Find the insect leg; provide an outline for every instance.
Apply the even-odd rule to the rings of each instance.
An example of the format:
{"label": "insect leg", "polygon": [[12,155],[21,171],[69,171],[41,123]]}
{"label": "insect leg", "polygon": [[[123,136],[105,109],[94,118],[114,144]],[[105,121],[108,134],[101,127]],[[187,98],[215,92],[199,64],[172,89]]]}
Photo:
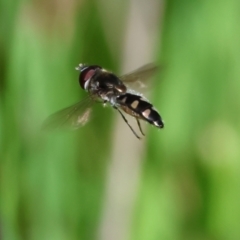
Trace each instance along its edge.
{"label": "insect leg", "polygon": [[115,108],[121,115],[123,119],[129,127],[134,134],[138,139],[141,139],[134,130],[128,122],[124,115],[123,114],[119,109],[115,107]]}
{"label": "insect leg", "polygon": [[145,136],[145,135],[142,130],[142,128],[140,122],[138,118],[136,118],[137,123],[141,133],[142,133],[143,136]]}

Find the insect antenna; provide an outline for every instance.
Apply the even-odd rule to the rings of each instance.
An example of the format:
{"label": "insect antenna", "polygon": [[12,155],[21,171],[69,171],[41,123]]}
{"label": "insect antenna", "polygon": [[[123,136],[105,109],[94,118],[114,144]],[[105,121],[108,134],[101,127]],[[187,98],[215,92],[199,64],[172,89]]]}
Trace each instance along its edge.
{"label": "insect antenna", "polygon": [[136,119],[139,129],[143,136],[145,136],[145,135],[142,130],[141,124],[138,118],[136,118]]}
{"label": "insect antenna", "polygon": [[134,130],[128,122],[124,115],[123,114],[119,109],[115,107],[115,108],[121,115],[126,124],[127,124],[135,136],[139,139],[141,139]]}

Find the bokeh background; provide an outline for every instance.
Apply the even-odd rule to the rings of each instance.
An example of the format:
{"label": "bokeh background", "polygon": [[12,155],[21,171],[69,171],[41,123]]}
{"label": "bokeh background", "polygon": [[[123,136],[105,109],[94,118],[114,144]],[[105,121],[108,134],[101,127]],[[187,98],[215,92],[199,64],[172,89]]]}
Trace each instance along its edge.
{"label": "bokeh background", "polygon": [[[103,0],[80,1],[48,0],[0,0],[0,181],[1,185],[0,200],[0,238],[8,240],[67,240],[71,239],[132,240],[196,240],[240,240],[240,85],[240,0],[165,1],[153,0],[146,1],[128,0],[117,1]],[[87,94],[79,88],[78,73],[74,68],[81,62],[100,65],[119,74],[123,74],[149,62],[155,62],[163,67],[153,80],[147,94],[165,120],[165,130],[159,130],[144,123],[146,137],[140,141],[136,139],[118,114],[109,107],[96,106],[91,122],[85,127],[74,132],[43,133],[40,128],[45,118],[52,113],[77,102]],[[136,122],[132,125],[137,129]]]}

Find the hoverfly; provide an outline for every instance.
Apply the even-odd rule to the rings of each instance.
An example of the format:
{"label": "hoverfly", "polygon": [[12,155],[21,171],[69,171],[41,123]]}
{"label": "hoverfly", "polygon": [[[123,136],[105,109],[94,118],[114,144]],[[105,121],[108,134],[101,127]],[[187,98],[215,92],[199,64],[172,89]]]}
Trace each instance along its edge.
{"label": "hoverfly", "polygon": [[76,104],[59,111],[47,118],[44,123],[43,128],[46,129],[61,128],[59,127],[69,126],[74,129],[84,125],[88,122],[91,112],[91,108],[94,103],[99,102],[104,104],[108,104],[118,111],[135,136],[140,139],[139,136],[128,122],[122,111],[132,116],[136,119],[141,134],[144,135],[139,120],[143,120],[159,128],[163,128],[164,124],[160,115],[150,102],[141,94],[127,87],[127,85],[135,82],[144,80],[149,77],[153,73],[158,70],[158,67],[152,64],[148,64],[128,74],[119,77],[112,73],[97,65],[91,65],[79,64],[76,70],[80,71],[79,82],[82,89],[88,92],[87,97],[83,100]]}

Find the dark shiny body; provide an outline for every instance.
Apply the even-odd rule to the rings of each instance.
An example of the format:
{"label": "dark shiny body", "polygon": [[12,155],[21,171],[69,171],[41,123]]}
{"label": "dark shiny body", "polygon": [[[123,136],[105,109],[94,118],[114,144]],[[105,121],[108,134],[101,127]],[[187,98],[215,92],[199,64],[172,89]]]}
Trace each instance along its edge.
{"label": "dark shiny body", "polygon": [[100,99],[104,100],[108,102],[112,98],[116,97],[121,94],[125,93],[127,90],[126,86],[123,83],[116,75],[112,73],[107,71],[99,66],[93,65],[95,66],[90,66],[80,65],[78,69],[81,72],[79,76],[79,81],[80,85],[84,90],[88,91],[91,95],[96,96]]}
{"label": "dark shiny body", "polygon": [[136,118],[144,120],[157,127],[161,128],[165,127],[164,126],[163,122],[159,114],[156,109],[154,109],[153,105],[141,96],[128,93],[124,93],[126,94],[121,95],[117,98],[117,102],[121,108],[123,110],[130,115]]}
{"label": "dark shiny body", "polygon": [[143,134],[139,120],[143,120],[159,128],[163,128],[164,126],[161,116],[159,114],[152,104],[147,101],[142,95],[130,89],[128,89],[124,83],[129,83],[137,81],[141,81],[153,73],[157,68],[156,66],[151,64],[143,66],[143,67],[129,74],[119,77],[97,65],[86,65],[80,64],[76,69],[80,71],[79,80],[80,86],[90,94],[86,99],[86,100],[58,112],[49,117],[46,121],[44,125],[45,128],[56,128],[67,125],[77,128],[84,125],[88,121],[91,111],[91,106],[94,102],[99,101],[109,104],[120,113],[124,120],[132,130],[136,137],[140,138],[138,135],[129,124],[127,120],[120,110],[122,110],[136,119],[141,133]]}

